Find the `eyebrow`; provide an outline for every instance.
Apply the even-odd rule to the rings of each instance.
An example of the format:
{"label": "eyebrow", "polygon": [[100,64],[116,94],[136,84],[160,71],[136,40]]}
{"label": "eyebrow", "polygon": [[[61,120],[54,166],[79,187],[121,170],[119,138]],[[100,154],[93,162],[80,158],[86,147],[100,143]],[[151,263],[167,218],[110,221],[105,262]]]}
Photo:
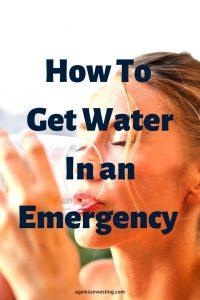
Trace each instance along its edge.
{"label": "eyebrow", "polygon": [[[145,128],[144,127],[141,133],[141,138],[143,141],[143,138],[148,137],[152,132],[149,131]],[[86,131],[87,131],[86,124],[83,122],[81,122],[79,126],[80,129]],[[133,136],[132,142],[136,140],[139,134],[139,131],[136,131],[134,130]],[[114,129],[114,121],[116,120],[112,119],[113,120],[109,123],[108,130]],[[127,135],[130,131],[134,129],[131,129],[128,131],[126,131]],[[115,131],[120,133],[122,131]],[[102,133],[105,131],[101,131]]]}

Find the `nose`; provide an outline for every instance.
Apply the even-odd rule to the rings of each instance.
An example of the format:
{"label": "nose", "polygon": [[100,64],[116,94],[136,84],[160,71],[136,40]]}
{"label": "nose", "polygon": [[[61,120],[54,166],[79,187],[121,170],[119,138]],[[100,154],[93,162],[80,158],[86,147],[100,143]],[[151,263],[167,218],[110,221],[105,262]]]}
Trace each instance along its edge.
{"label": "nose", "polygon": [[[91,143],[81,151],[77,152],[76,161],[78,163],[89,164],[87,163],[91,164],[91,168],[93,171],[93,180],[101,180],[100,175],[102,159],[101,154],[98,148],[93,144]],[[85,167],[84,174],[84,179],[87,179],[87,170]]]}

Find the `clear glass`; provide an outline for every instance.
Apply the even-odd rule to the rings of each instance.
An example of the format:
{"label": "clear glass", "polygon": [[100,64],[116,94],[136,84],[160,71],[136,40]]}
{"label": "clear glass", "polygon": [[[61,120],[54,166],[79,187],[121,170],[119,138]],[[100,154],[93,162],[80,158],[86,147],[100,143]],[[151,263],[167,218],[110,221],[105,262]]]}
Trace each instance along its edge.
{"label": "clear glass", "polygon": [[[97,169],[102,162],[101,156],[98,150],[95,145],[88,140],[80,138],[67,136],[60,136],[48,134],[37,134],[37,136],[41,142],[44,146],[48,157],[52,167],[53,172],[61,194],[63,203],[63,209],[68,211],[69,210],[75,210],[76,206],[73,202],[73,195],[77,192],[83,192],[88,191],[92,180],[77,179],[77,163],[86,163],[90,161],[89,156],[91,155],[86,152],[91,152],[93,159],[95,162],[93,165],[93,171],[94,173],[98,171]],[[23,157],[23,149],[20,142],[21,138],[21,134],[13,134],[9,136],[16,148]],[[102,192],[103,188],[104,181],[99,180],[98,182],[92,190],[93,196],[99,198]],[[70,168],[73,175],[73,179],[66,179],[67,169],[66,161],[66,157],[73,157],[73,168]],[[1,175],[0,182],[1,187],[4,181]]]}

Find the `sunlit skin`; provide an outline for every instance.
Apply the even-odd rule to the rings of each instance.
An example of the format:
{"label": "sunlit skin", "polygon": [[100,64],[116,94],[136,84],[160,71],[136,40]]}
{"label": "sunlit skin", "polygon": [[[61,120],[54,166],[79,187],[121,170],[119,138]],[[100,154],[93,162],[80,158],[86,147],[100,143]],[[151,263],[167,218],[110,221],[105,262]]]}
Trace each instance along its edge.
{"label": "sunlit skin", "polygon": [[[13,219],[2,206],[1,213],[0,262],[0,268],[14,291],[18,299],[93,299],[99,299],[100,295],[87,297],[74,295],[73,289],[122,289],[126,291],[125,296],[109,296],[103,295],[103,299],[140,299],[144,300],[155,299],[198,299],[200,295],[200,279],[199,252],[196,225],[199,217],[200,191],[200,164],[197,158],[192,160],[190,142],[174,122],[170,122],[170,131],[143,132],[140,144],[135,143],[134,135],[126,160],[135,164],[135,180],[130,182],[131,195],[124,180],[106,180],[100,199],[104,204],[103,209],[107,210],[132,212],[138,209],[149,213],[158,210],[171,212],[178,211],[179,215],[174,229],[170,234],[164,235],[159,230],[151,229],[117,229],[113,226],[112,232],[105,236],[98,235],[95,230],[95,221],[93,220],[89,229],[79,229],[75,230],[76,241],[82,246],[90,248],[111,248],[113,260],[104,260],[93,262],[86,266],[79,272],[79,261],[77,251],[64,230],[31,230],[21,232],[16,226]],[[9,189],[17,198],[20,204],[35,203],[40,209],[61,210],[61,199],[42,147],[33,133],[27,133],[23,138],[23,144],[30,167],[30,176],[25,175],[27,171],[8,139],[6,133],[2,132],[0,136],[0,164]],[[125,144],[128,132],[115,132],[112,126],[105,132],[88,132],[81,125],[77,136],[85,137],[93,142],[101,154],[103,161],[117,163],[124,161]],[[167,99],[144,83],[137,83],[132,80],[126,84],[127,90],[134,99],[134,103],[144,115],[155,113],[160,116],[171,112]],[[111,83],[97,93],[89,103],[89,107],[114,108],[114,114],[121,113],[129,113],[129,107],[117,75]],[[84,181],[84,188],[93,193],[98,190],[102,182],[97,174],[93,181]],[[89,150],[82,159],[96,161],[95,153]],[[3,250],[3,240],[9,249],[15,244],[15,258],[10,251]],[[9,202],[5,191],[1,196],[3,202]],[[11,208],[17,218],[17,205]],[[55,281],[61,283],[56,288]],[[34,268],[42,264],[42,268]],[[46,201],[41,203],[44,196]]]}

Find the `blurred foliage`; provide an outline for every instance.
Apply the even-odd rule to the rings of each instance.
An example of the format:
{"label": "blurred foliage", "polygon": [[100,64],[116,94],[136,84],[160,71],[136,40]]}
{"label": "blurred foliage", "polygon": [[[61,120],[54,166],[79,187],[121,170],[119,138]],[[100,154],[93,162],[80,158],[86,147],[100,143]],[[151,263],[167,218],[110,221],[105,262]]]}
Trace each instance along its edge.
{"label": "blurred foliage", "polygon": [[81,263],[82,267],[83,266],[88,263],[94,260],[100,259],[103,258],[111,258],[111,254],[110,249],[92,249],[84,248],[77,244],[74,238],[74,231],[69,229],[70,235],[72,239],[75,243],[80,255]]}

